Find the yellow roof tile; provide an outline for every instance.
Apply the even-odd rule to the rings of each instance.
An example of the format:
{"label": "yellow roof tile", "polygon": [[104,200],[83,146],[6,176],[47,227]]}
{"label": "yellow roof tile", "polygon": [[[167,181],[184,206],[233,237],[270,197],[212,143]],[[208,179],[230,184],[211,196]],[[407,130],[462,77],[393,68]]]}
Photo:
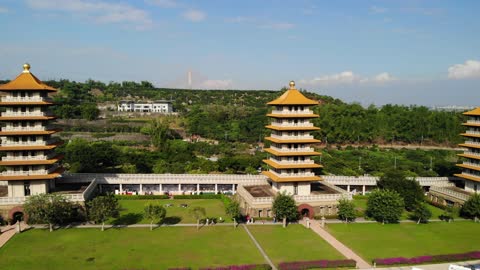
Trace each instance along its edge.
{"label": "yellow roof tile", "polygon": [[476,109],[462,113],[465,115],[476,116],[480,116],[480,107],[477,107]]}
{"label": "yellow roof tile", "polygon": [[319,103],[318,101],[312,100],[305,97],[301,92],[296,89],[295,88],[295,84],[292,80],[290,83],[290,89],[288,90],[278,98],[272,101],[267,103],[269,105],[318,105]]}
{"label": "yellow roof tile", "polygon": [[45,84],[36,77],[29,71],[31,65],[25,64],[24,66],[24,70],[18,77],[13,80],[7,83],[0,86],[0,91],[24,90],[37,90],[50,91],[54,92],[58,90]]}

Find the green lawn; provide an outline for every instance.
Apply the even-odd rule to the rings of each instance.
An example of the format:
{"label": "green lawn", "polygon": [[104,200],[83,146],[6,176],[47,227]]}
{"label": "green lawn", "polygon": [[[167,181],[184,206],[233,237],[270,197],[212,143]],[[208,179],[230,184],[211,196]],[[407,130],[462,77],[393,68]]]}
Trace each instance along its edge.
{"label": "green lawn", "polygon": [[418,225],[413,223],[390,224],[382,225],[378,223],[348,224],[329,224],[328,229],[336,238],[357,252],[366,259],[370,261],[375,258],[396,257],[411,257],[425,255],[433,255],[453,253],[457,253],[480,250],[478,244],[480,241],[480,224],[467,221],[459,221],[451,223],[439,222]]}
{"label": "green lawn", "polygon": [[343,259],[345,258],[320,237],[311,230],[307,229],[301,225],[290,225],[286,228],[279,226],[259,226],[250,226],[248,227],[254,236],[273,262],[276,264],[287,261],[309,260],[332,259]]}
{"label": "green lawn", "polygon": [[54,270],[58,269],[81,270],[95,269],[112,270],[140,269],[145,270],[189,266],[195,267],[222,266],[235,264],[264,263],[263,258],[242,228],[213,226],[201,228],[198,232],[195,227],[162,227],[150,232],[148,228],[137,228],[109,229],[103,232],[98,229],[60,229],[49,234],[48,230],[34,229],[15,236],[5,246],[0,249],[0,269],[20,270],[25,269]]}
{"label": "green lawn", "polygon": [[[166,207],[167,213],[165,222],[173,224],[180,223],[196,223],[196,221],[189,213],[189,209],[197,206],[204,207],[206,210],[207,217],[213,217],[217,218],[221,217],[224,219],[229,220],[226,215],[223,203],[221,200],[213,199],[178,199],[173,200],[169,199],[163,200],[119,200],[121,208],[120,215],[117,219],[112,219],[107,223],[123,225],[142,223],[143,224],[150,223],[150,221],[143,218],[144,208],[147,203],[151,202],[159,204],[163,206],[166,204],[174,204],[170,207]],[[187,208],[180,207],[180,204],[188,204]]]}

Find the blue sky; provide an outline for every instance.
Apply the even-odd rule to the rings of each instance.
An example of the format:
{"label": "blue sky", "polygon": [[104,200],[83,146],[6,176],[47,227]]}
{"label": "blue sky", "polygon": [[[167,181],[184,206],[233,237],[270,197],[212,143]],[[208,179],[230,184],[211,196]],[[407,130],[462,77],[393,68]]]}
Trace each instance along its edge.
{"label": "blue sky", "polygon": [[480,105],[480,15],[480,1],[403,0],[363,1],[289,1],[249,0],[237,1],[139,0],[135,1],[47,0],[0,0],[0,79],[14,78],[19,72],[24,61],[32,64],[32,72],[43,80],[64,78],[81,81],[91,78],[100,81],[147,80],[160,87],[187,87],[187,71],[193,72],[193,88],[218,89],[279,89],[293,79],[297,82],[297,87],[367,105],[392,103],[434,105]]}

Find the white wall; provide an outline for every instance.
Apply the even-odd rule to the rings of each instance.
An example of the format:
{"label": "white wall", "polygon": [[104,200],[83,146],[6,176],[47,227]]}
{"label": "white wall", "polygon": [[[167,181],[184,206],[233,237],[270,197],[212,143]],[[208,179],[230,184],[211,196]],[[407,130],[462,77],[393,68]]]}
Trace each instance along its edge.
{"label": "white wall", "polygon": [[475,186],[476,184],[476,192],[479,193],[480,193],[480,182],[465,180],[465,190],[471,192],[475,192]]}

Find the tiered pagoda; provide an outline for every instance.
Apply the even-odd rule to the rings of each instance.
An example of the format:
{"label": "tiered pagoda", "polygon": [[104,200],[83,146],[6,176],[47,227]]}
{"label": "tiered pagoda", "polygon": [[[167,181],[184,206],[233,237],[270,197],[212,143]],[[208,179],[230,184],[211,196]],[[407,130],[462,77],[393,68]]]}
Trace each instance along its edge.
{"label": "tiered pagoda", "polygon": [[283,95],[267,104],[273,107],[272,112],[266,115],[272,119],[270,126],[265,126],[271,131],[271,135],[265,139],[271,142],[271,147],[264,150],[272,155],[263,162],[269,166],[269,170],[262,172],[271,182],[273,189],[278,192],[284,192],[294,195],[311,195],[311,182],[321,180],[321,178],[315,174],[314,170],[323,166],[315,163],[310,157],[321,154],[309,146],[313,144],[321,142],[313,137],[309,132],[319,130],[309,120],[320,116],[312,112],[311,107],[319,104],[318,102],[307,98],[299,91],[295,87],[295,83],[291,80],[290,87]]}
{"label": "tiered pagoda", "polygon": [[466,149],[464,153],[459,155],[466,160],[462,163],[456,165],[462,168],[462,174],[456,174],[455,176],[465,179],[465,190],[471,192],[480,192],[480,107],[473,110],[464,113],[462,113],[468,117],[467,123],[462,124],[467,127],[467,132],[460,134],[466,138],[465,143],[458,145]]}
{"label": "tiered pagoda", "polygon": [[61,175],[63,169],[58,163],[62,156],[55,154],[54,149],[62,143],[56,138],[50,136],[57,132],[50,124],[56,117],[47,110],[53,103],[47,94],[54,93],[58,90],[45,84],[44,84],[30,72],[30,65],[25,63],[23,72],[15,79],[6,84],[0,85],[0,90],[2,94],[0,105],[4,108],[0,118],[3,124],[0,132],[1,140],[0,151],[4,152],[0,165],[4,166],[5,170],[0,174],[0,181],[8,181],[8,197],[20,197],[49,192],[54,186],[54,179]]}

